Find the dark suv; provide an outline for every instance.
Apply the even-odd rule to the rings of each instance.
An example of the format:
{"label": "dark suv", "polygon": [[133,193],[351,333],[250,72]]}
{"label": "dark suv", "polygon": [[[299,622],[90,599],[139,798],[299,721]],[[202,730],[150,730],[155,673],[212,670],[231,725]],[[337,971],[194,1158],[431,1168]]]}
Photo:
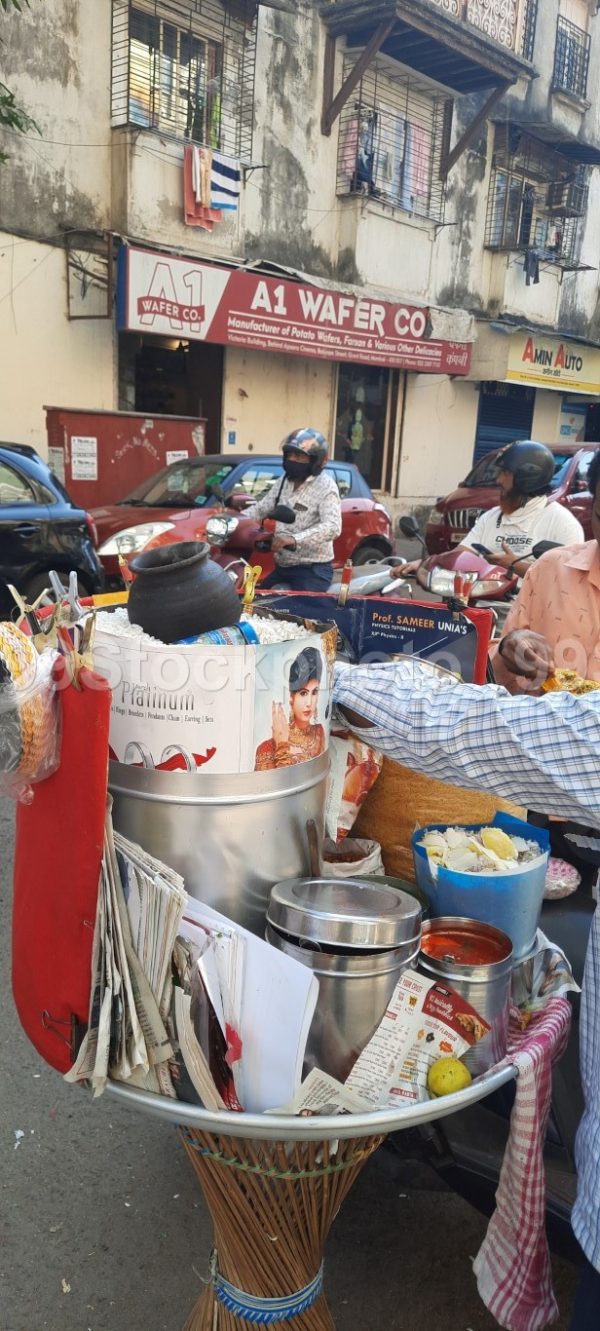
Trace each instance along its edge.
{"label": "dark suv", "polygon": [[102,585],[102,569],[95,551],[96,531],[91,516],[74,505],[61,483],[33,448],[0,442],[0,618],[12,617],[14,603],[6,585],[11,582],[30,602],[48,585],[48,572],[54,568],[65,580],[71,570],[76,570],[81,594],[88,594],[99,591]]}

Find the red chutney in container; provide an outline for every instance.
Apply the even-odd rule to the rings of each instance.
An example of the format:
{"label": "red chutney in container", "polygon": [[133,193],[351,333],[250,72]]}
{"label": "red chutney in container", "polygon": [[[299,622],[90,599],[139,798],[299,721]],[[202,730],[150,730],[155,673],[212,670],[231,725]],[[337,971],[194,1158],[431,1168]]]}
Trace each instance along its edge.
{"label": "red chutney in container", "polygon": [[504,961],[509,953],[510,944],[487,936],[476,929],[458,925],[456,928],[446,928],[442,931],[424,932],[421,941],[421,952],[437,961],[452,961],[458,965],[471,966],[491,965]]}

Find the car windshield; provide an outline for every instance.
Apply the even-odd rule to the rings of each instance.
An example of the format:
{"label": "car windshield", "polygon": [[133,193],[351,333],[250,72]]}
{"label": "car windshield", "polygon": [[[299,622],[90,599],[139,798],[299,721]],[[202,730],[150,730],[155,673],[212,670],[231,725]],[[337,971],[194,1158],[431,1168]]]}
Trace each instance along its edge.
{"label": "car windshield", "polygon": [[213,486],[223,486],[236,466],[236,462],[215,464],[207,460],[187,460],[174,463],[156,475],[144,481],[127,497],[119,502],[127,506],[182,508],[205,506],[211,502]]}
{"label": "car windshield", "polygon": [[[466,478],[462,485],[469,488],[483,488],[496,487],[498,480],[499,468],[499,456],[497,452],[492,455],[482,459],[473,469]],[[554,476],[551,482],[551,488],[556,489],[562,484],[573,458],[573,453],[553,451],[555,466]]]}

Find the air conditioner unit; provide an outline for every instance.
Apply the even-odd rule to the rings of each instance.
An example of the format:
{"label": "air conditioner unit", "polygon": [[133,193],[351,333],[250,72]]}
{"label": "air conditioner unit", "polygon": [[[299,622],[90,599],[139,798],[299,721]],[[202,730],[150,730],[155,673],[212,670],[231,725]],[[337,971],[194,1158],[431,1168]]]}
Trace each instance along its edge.
{"label": "air conditioner unit", "polygon": [[580,217],[585,213],[586,189],[580,182],[572,181],[554,181],[548,186],[547,201],[547,209],[553,216],[572,217]]}

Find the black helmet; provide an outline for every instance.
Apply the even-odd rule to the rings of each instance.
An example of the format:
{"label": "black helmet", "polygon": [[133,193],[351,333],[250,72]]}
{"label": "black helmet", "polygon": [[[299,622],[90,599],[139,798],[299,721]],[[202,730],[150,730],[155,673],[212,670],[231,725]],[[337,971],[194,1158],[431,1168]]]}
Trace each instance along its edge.
{"label": "black helmet", "polygon": [[514,488],[519,494],[532,497],[543,493],[547,490],[554,475],[555,465],[553,454],[547,446],[532,440],[525,440],[512,443],[498,457],[499,470],[511,473],[514,479]]}
{"label": "black helmet", "polygon": [[300,452],[309,456],[310,460],[309,474],[314,474],[320,471],[326,463],[328,454],[328,446],[327,441],[323,435],[312,427],[304,427],[293,431],[283,440],[282,447],[284,458],[288,452]]}

